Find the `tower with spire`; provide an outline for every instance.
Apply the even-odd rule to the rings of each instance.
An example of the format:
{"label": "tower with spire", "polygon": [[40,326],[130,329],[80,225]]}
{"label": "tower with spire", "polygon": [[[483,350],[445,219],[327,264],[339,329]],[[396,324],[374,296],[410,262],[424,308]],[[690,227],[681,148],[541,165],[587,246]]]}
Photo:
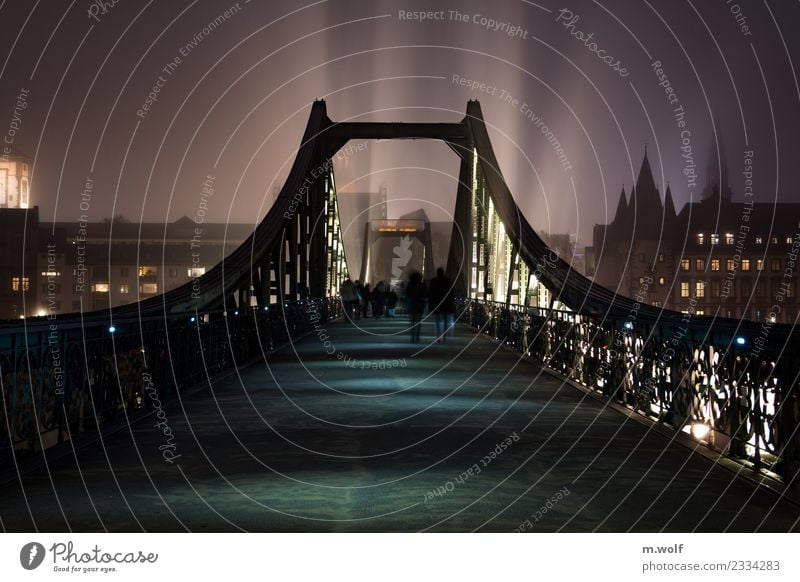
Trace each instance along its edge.
{"label": "tower with spire", "polygon": [[630,200],[627,199],[624,187],[622,189],[614,218],[604,234],[618,240],[630,241],[633,236],[638,240],[662,239],[664,230],[673,227],[676,216],[675,205],[668,185],[663,203],[655,182],[645,146],[643,159],[635,185],[631,192]]}
{"label": "tower with spire", "polygon": [[640,302],[700,316],[717,313],[720,317],[777,323],[793,323],[800,313],[800,295],[796,282],[790,283],[780,314],[773,311],[774,297],[769,291],[783,288],[788,249],[795,243],[800,204],[790,202],[733,202],[725,152],[719,140],[712,140],[701,200],[689,201],[677,213],[671,187],[666,185],[663,202],[656,185],[645,148],[641,167],[629,197],[623,188],[616,206],[616,214],[608,224],[594,226],[593,246],[586,249],[587,273],[598,284]]}
{"label": "tower with spire", "polygon": [[[671,189],[667,186],[663,202],[655,181],[645,145],[642,163],[628,200],[624,187],[620,193],[615,216],[609,225],[595,225],[592,253],[595,258],[595,281],[613,288],[623,295],[634,296],[641,294],[641,281],[658,277],[658,269],[666,267],[673,254],[672,234],[678,221]],[[661,257],[661,263],[655,257]]]}

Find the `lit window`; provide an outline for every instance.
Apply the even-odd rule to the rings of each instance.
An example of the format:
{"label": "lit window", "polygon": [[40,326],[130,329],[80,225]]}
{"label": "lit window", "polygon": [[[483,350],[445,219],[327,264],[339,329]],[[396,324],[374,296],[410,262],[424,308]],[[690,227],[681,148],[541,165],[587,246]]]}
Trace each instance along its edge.
{"label": "lit window", "polygon": [[702,233],[698,233],[697,236],[697,244],[699,245],[703,245],[704,243],[704,234]]}
{"label": "lit window", "polygon": [[720,269],[720,260],[718,259],[711,259],[711,270],[714,271],[719,271]]}
{"label": "lit window", "polygon": [[791,236],[788,236],[786,239],[786,243],[788,244],[792,244],[793,242],[793,240]]}
{"label": "lit window", "polygon": [[700,309],[696,309],[698,310],[695,310],[695,314],[698,315],[703,315],[705,314],[704,310]]}
{"label": "lit window", "polygon": [[57,277],[61,276],[61,273],[57,271],[42,271],[41,274],[42,277]]}
{"label": "lit window", "polygon": [[774,272],[779,272],[781,269],[781,260],[778,258],[773,258],[771,261],[771,270]]}
{"label": "lit window", "polygon": [[705,296],[705,282],[703,281],[697,281],[695,287],[695,296],[698,298],[704,298]]}
{"label": "lit window", "polygon": [[690,288],[689,286],[689,282],[681,282],[680,293],[681,298],[685,298],[689,297]]}
{"label": "lit window", "polygon": [[143,294],[154,294],[158,293],[158,285],[155,283],[144,283],[140,285],[140,292]]}
{"label": "lit window", "polygon": [[192,278],[196,278],[201,276],[205,274],[205,267],[192,267],[188,269],[188,276]]}
{"label": "lit window", "polygon": [[681,259],[680,266],[681,271],[689,271],[690,269],[690,263],[689,259]]}
{"label": "lit window", "polygon": [[763,269],[763,260],[761,259],[757,259],[756,262],[756,270],[758,271],[762,271]]}
{"label": "lit window", "polygon": [[129,292],[129,285],[127,284],[121,284],[119,290],[121,294],[128,294]]}
{"label": "lit window", "polygon": [[758,246],[759,245],[763,244],[763,237],[759,236],[755,237],[755,242]]}
{"label": "lit window", "polygon": [[732,273],[735,269],[734,260],[729,258],[730,259],[726,259],[726,270]]}
{"label": "lit window", "polygon": [[30,282],[28,277],[12,277],[12,291],[30,291]]}
{"label": "lit window", "polygon": [[750,271],[750,259],[741,259],[741,267],[742,271]]}
{"label": "lit window", "polygon": [[731,233],[726,233],[725,236],[726,244],[729,245],[733,245],[734,243],[734,235]]}
{"label": "lit window", "polygon": [[702,258],[697,258],[695,261],[695,270],[698,271],[704,271],[705,269],[705,260]]}
{"label": "lit window", "polygon": [[778,244],[778,237],[772,237],[772,244]]}
{"label": "lit window", "polygon": [[109,291],[109,284],[107,283],[94,283],[92,286],[92,292],[97,293],[108,293]]}
{"label": "lit window", "polygon": [[658,262],[664,262],[665,260],[665,255],[662,253],[661,252],[658,256]]}
{"label": "lit window", "polygon": [[656,307],[661,307],[661,302],[659,301],[654,301],[653,300],[652,305]]}
{"label": "lit window", "polygon": [[150,266],[140,265],[138,272],[140,277],[146,277],[153,276],[157,275],[158,268],[154,266]]}
{"label": "lit window", "polygon": [[658,280],[659,285],[665,285],[665,279],[662,275]]}
{"label": "lit window", "polygon": [[711,235],[711,244],[714,245],[718,245],[719,243],[719,235],[715,233]]}

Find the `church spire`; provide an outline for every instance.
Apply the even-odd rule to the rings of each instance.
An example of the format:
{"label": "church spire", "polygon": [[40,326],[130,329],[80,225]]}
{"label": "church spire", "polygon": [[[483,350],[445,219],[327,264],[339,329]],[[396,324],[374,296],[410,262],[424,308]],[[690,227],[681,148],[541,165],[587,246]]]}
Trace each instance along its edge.
{"label": "church spire", "polygon": [[657,190],[650,165],[647,153],[647,145],[645,145],[644,156],[635,187],[635,193],[637,194],[641,191],[643,196],[648,196],[655,192],[657,196]]}
{"label": "church spire", "polygon": [[675,220],[676,216],[677,216],[669,184],[667,186],[665,194],[664,207],[665,223],[668,224]]}
{"label": "church spire", "polygon": [[621,223],[627,220],[628,204],[624,186],[621,191],[616,213],[614,217],[613,222],[617,223]]}
{"label": "church spire", "polygon": [[662,222],[663,206],[660,195],[656,186],[646,149],[645,150],[641,166],[628,206],[629,222],[634,226],[632,236],[642,240],[653,240],[658,237],[661,230]]}
{"label": "church spire", "polygon": [[652,171],[645,148],[644,156],[634,189],[633,190],[629,206],[635,213],[637,218],[637,222],[652,216],[660,216],[663,211],[661,199],[655,183]]}

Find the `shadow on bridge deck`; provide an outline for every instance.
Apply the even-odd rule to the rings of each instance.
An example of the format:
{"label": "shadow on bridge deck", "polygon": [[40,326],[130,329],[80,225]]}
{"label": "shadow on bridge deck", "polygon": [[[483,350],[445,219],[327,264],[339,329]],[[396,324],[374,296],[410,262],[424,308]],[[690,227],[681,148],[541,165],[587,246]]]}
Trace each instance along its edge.
{"label": "shadow on bridge deck", "polygon": [[[799,507],[610,409],[463,327],[448,344],[410,344],[402,320],[367,320],[360,329],[338,321],[260,363],[245,368],[167,409],[161,427],[153,416],[34,472],[0,490],[0,520],[5,531],[140,531],[417,531],[512,531],[516,529],[531,531],[787,531],[798,528]],[[164,461],[164,449],[177,455],[173,463]],[[176,438],[169,442],[163,431],[167,425]]]}

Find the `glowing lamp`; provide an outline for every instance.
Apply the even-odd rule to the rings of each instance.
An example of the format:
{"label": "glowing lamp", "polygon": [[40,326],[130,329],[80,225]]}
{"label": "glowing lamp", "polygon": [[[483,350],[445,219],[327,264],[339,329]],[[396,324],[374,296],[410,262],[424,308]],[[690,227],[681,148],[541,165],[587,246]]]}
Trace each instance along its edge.
{"label": "glowing lamp", "polygon": [[710,427],[704,423],[693,423],[691,428],[691,432],[694,437],[699,440],[704,440],[708,435],[710,431]]}

